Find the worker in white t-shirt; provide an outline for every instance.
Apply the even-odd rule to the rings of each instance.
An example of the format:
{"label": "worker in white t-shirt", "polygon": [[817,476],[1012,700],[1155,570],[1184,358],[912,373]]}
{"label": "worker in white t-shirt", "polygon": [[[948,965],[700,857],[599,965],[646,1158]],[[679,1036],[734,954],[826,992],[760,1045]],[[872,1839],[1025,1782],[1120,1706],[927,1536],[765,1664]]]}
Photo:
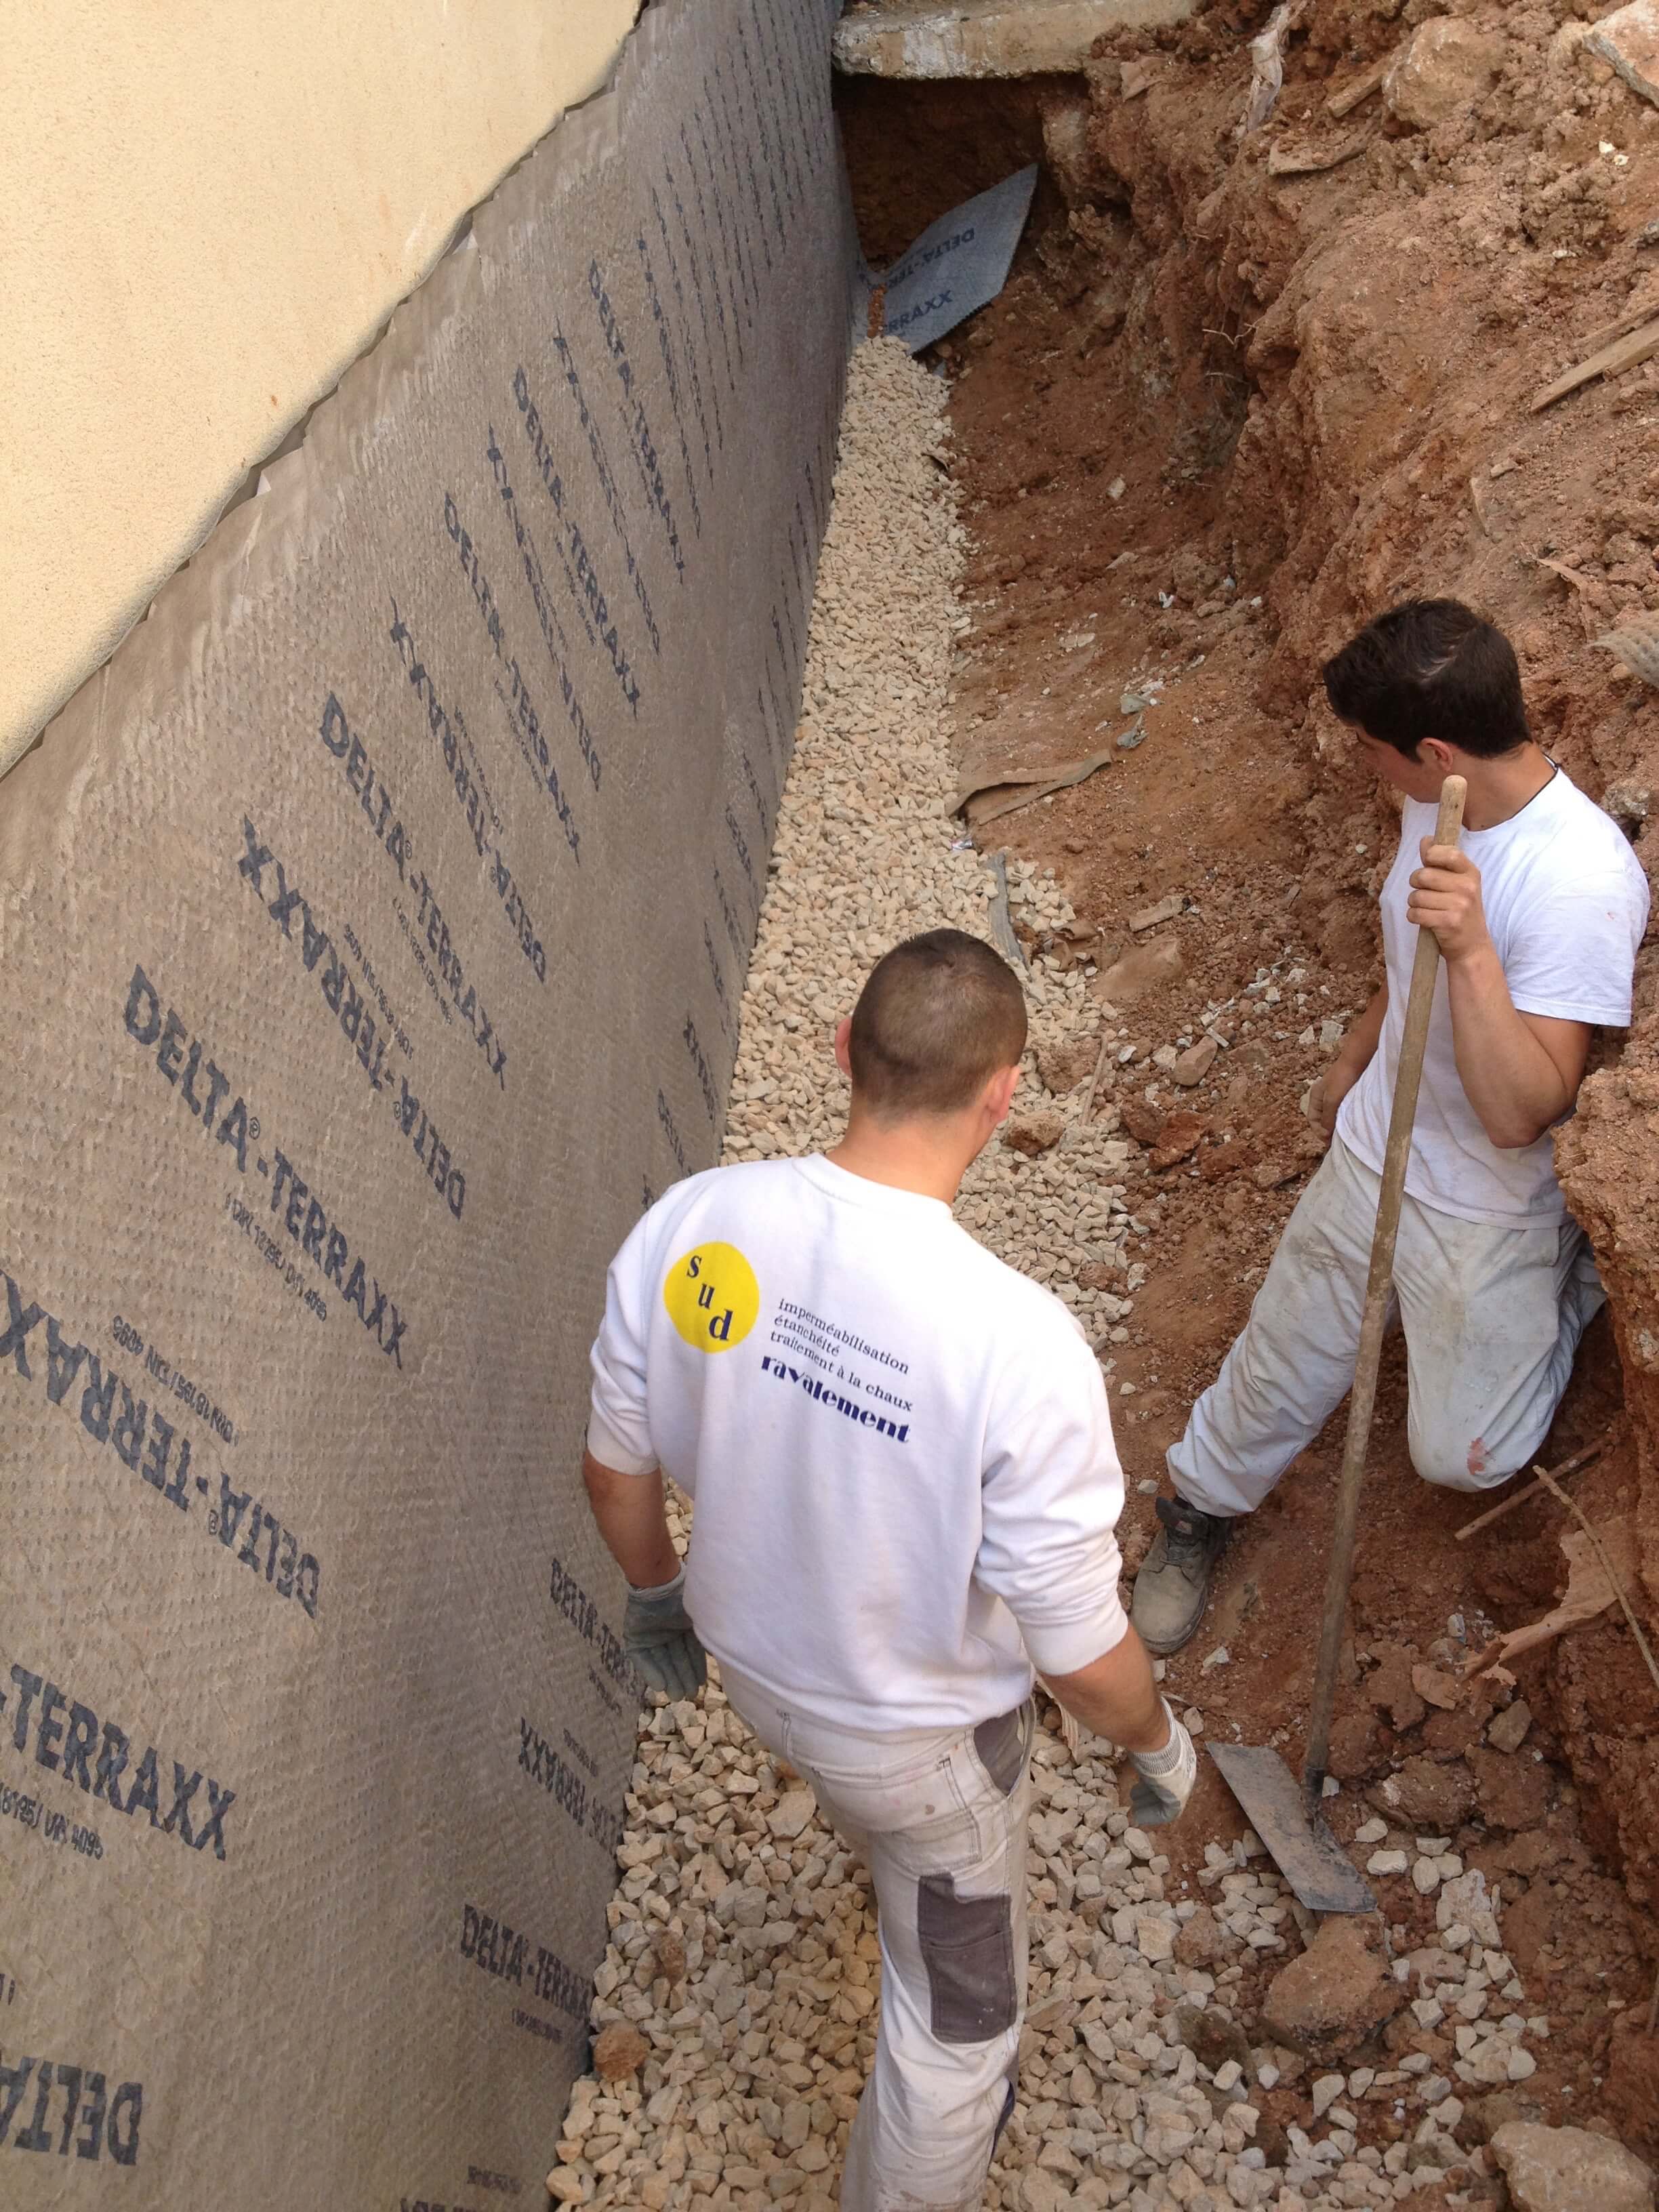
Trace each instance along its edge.
{"label": "worker in white t-shirt", "polygon": [[[1325,665],[1328,701],[1382,781],[1404,795],[1400,850],[1381,893],[1386,977],[1310,1099],[1330,1148],[1291,1217],[1244,1329],[1166,1459],[1176,1496],[1157,1503],[1162,1525],[1135,1584],[1132,1617],[1152,1651],[1176,1651],[1197,1629],[1213,1567],[1236,1518],[1252,1511],[1340,1402],[1352,1381],[1395,1078],[1419,927],[1432,927],[1443,951],[1405,1183],[1393,1284],[1407,1351],[1410,1454],[1421,1477],[1455,1490],[1490,1489],[1527,1466],[1550,1428],[1583,1328],[1604,1300],[1584,1233],[1568,1214],[1553,1170],[1551,1130],[1575,1105],[1594,1026],[1629,1024],[1634,958],[1646,925],[1650,892],[1644,872],[1621,830],[1555,766],[1528,733],[1516,655],[1500,631],[1454,600],[1409,602],[1374,620]],[[1457,848],[1431,843],[1441,782],[1453,772],[1468,780],[1463,836]]]}
{"label": "worker in white t-shirt", "polygon": [[[1061,1302],[992,1256],[951,1218],[959,1181],[1010,1109],[1027,1033],[1023,994],[1008,965],[977,939],[941,929],[903,942],[876,965],[835,1045],[853,1090],[846,1137],[828,1155],[718,1169],[681,1182],[647,1212],[613,1261],[598,1341],[584,1475],[599,1529],[631,1586],[623,1638],[648,1682],[676,1697],[695,1696],[713,1653],[732,1705],[770,1750],[804,1774],[825,1815],[868,1860],[878,1901],[884,1979],[875,2065],[852,2128],[840,2201],[845,2212],[972,2212],[1012,2099],[1027,1965],[1025,1872],[1034,1665],[1069,1712],[1130,1753],[1139,1774],[1131,1808],[1142,1826],[1175,1818],[1195,1779],[1194,1747],[1161,1697],[1118,1595],[1122,1482],[1099,1364]],[[682,1571],[665,1517],[664,1474],[696,1501],[689,1563]]]}

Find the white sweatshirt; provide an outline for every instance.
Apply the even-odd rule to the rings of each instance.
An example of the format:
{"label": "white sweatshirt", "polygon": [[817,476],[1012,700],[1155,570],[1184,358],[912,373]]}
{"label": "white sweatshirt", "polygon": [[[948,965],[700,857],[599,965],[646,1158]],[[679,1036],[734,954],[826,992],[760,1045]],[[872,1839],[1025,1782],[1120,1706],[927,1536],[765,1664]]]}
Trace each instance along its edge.
{"label": "white sweatshirt", "polygon": [[1115,1530],[1124,1488],[1099,1367],[1074,1319],[1053,1295],[999,1261],[957,1225],[945,1203],[875,1183],[817,1158],[716,1169],[678,1184],[641,1219],[609,1270],[605,1319],[593,1348],[589,1451],[605,1467],[642,1476],[661,1468],[696,1501],[686,1601],[699,1636],[714,1656],[813,1717],[872,1732],[971,1724],[1015,1708],[1030,1692],[1033,1674],[1076,1671],[1117,1644],[1125,1632]]}

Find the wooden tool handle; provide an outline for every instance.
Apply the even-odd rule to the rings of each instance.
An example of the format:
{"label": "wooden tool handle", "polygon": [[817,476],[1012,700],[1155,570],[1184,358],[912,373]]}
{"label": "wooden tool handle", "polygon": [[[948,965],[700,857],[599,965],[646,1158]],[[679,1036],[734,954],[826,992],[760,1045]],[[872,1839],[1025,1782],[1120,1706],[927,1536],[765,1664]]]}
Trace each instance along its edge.
{"label": "wooden tool handle", "polygon": [[[1402,1198],[1439,958],[1439,945],[1431,929],[1419,928],[1401,1044],[1338,1492],[1336,1516],[1304,1775],[1310,1805],[1322,1796],[1357,1533],[1358,1508],[1373,1410]],[[1439,846],[1457,844],[1467,792],[1466,780],[1453,775],[1443,782],[1434,842]]]}

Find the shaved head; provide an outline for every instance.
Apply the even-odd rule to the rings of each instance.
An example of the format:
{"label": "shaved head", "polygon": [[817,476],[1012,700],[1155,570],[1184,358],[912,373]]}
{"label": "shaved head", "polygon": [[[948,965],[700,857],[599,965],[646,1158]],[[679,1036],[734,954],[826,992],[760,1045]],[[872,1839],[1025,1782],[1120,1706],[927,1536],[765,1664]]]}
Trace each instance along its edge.
{"label": "shaved head", "polygon": [[848,1046],[853,1086],[859,1102],[880,1120],[957,1113],[971,1105],[993,1076],[1019,1063],[1026,1042],[1027,1018],[1023,991],[1012,969],[990,945],[958,930],[938,929],[908,939],[889,951],[872,970],[854,1009]]}

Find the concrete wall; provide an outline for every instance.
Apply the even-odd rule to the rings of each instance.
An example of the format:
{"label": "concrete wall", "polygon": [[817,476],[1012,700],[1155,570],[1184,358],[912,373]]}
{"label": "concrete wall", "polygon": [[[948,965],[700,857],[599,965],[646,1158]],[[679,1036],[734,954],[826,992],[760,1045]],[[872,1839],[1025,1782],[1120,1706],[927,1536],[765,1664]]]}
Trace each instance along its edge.
{"label": "concrete wall", "polygon": [[0,604],[7,611],[0,665],[0,770],[141,615],[160,583],[199,543],[228,495],[342,371],[438,257],[458,222],[569,106],[601,83],[634,18],[636,0],[9,0],[0,50]]}

